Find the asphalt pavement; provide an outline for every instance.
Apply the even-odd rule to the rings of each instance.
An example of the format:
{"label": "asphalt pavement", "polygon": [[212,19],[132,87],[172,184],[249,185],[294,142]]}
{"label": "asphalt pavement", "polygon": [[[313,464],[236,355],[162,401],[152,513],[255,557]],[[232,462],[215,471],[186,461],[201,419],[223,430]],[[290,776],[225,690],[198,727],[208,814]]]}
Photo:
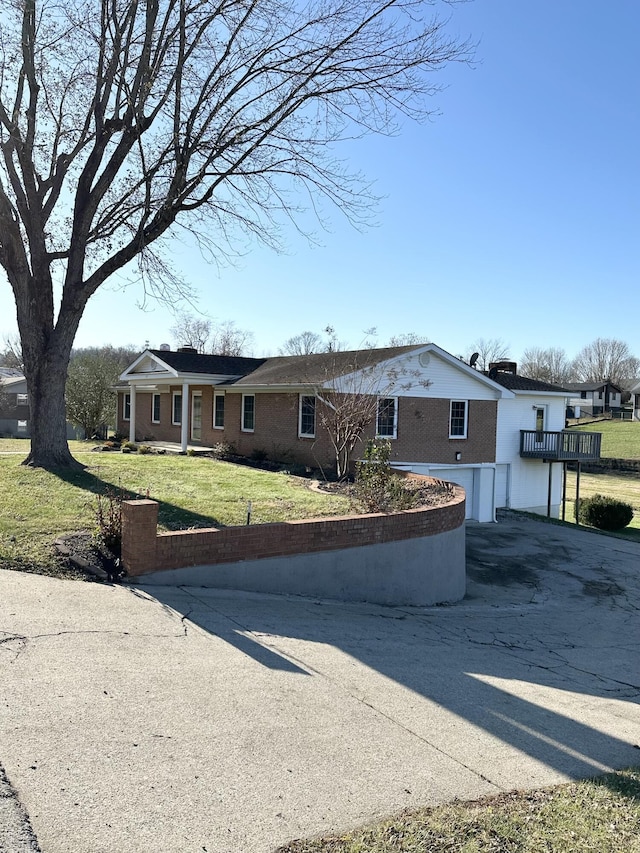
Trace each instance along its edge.
{"label": "asphalt pavement", "polygon": [[640,630],[640,545],[508,514],[496,525],[468,525],[468,595],[462,603],[446,607],[396,608],[189,588],[127,586],[74,582],[6,571],[0,572],[0,810],[2,853],[149,853],[164,849],[186,853],[269,853],[288,840],[349,828],[412,807],[555,783],[640,763]]}

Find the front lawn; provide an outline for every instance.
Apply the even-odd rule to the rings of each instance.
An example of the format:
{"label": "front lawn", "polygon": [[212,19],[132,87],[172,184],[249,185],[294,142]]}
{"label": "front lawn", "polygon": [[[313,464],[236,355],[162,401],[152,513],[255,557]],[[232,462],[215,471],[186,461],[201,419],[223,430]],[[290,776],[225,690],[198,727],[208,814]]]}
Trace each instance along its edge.
{"label": "front lawn", "polygon": [[595,423],[572,427],[569,429],[587,432],[602,432],[602,442],[601,453],[602,457],[633,459],[640,459],[640,422],[616,420],[606,420]]}
{"label": "front lawn", "polygon": [[278,849],[277,853],[543,853],[640,853],[640,773],[637,767],[588,780],[536,791],[507,793],[470,803],[454,803],[407,813],[364,829],[323,839],[293,842]]}
{"label": "front lawn", "polygon": [[0,567],[60,574],[60,567],[53,554],[52,541],[61,534],[94,527],[96,494],[104,494],[107,488],[123,490],[132,497],[148,495],[159,502],[159,525],[161,529],[180,529],[192,527],[238,525],[246,522],[248,500],[252,502],[252,524],[322,516],[340,515],[349,512],[349,500],[343,496],[320,493],[310,490],[308,480],[280,473],[273,473],[198,456],[146,455],[111,453],[80,454],[75,446],[71,450],[87,466],[87,470],[61,475],[21,466],[22,455],[1,455],[12,441],[0,440]]}

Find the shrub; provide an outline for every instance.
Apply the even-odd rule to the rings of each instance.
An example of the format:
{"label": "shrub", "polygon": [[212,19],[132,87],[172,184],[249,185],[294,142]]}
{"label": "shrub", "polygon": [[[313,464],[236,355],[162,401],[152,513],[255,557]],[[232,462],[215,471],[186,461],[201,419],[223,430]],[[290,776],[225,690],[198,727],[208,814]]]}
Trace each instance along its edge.
{"label": "shrub", "polygon": [[268,456],[267,451],[261,448],[254,448],[251,454],[250,459],[255,462],[263,462],[267,460]]}
{"label": "shrub", "polygon": [[119,558],[121,553],[122,533],[122,510],[123,492],[112,489],[107,489],[104,495],[98,495],[95,511],[96,527],[94,537],[99,546],[106,548],[110,553]]}
{"label": "shrub", "polygon": [[387,439],[368,440],[364,455],[364,461],[357,462],[353,492],[355,504],[367,512],[397,511],[415,506],[418,501],[418,497],[405,487],[405,480],[393,471],[390,464],[391,444]]}
{"label": "shrub", "polygon": [[124,451],[131,452],[135,452],[138,450],[138,446],[135,443],[128,441],[124,442],[123,441],[122,447],[123,453]]}
{"label": "shrub", "polygon": [[630,523],[634,515],[632,506],[625,502],[604,495],[596,494],[591,497],[580,500],[578,519],[579,522],[602,530],[613,531],[622,529]]}
{"label": "shrub", "polygon": [[152,449],[149,445],[143,445],[145,444],[138,446],[138,453],[142,455],[144,455],[149,454],[153,452]]}
{"label": "shrub", "polygon": [[236,455],[237,451],[233,445],[226,442],[218,442],[213,446],[212,453],[214,457],[222,460],[231,458]]}

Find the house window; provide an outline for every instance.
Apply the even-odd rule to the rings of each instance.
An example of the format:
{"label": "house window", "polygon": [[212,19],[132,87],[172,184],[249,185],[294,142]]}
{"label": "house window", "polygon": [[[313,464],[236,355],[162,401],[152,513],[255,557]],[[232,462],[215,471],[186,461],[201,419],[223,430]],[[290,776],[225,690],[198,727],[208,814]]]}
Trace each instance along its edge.
{"label": "house window", "polygon": [[587,393],[584,389],[582,392],[581,390],[581,399],[587,399]]}
{"label": "house window", "polygon": [[18,434],[22,434],[27,432],[28,422],[25,420],[18,420],[17,423],[17,432]]}
{"label": "house window", "polygon": [[457,400],[451,400],[450,406],[449,438],[467,438],[468,414],[468,406],[467,401]]}
{"label": "house window", "polygon": [[172,425],[181,425],[182,419],[182,393],[178,392],[174,392],[172,402]]}
{"label": "house window", "polygon": [[130,393],[125,393],[123,397],[123,420],[128,421],[130,420],[131,404],[131,397]]}
{"label": "house window", "polygon": [[28,393],[18,393],[16,396],[16,404],[19,406],[24,406],[28,405]]}
{"label": "house window", "polygon": [[298,433],[299,437],[315,438],[315,424],[316,398],[312,395],[300,395],[299,402],[299,429]]}
{"label": "house window", "polygon": [[160,423],[160,394],[154,393],[152,396],[152,423]]}
{"label": "house window", "polygon": [[255,427],[255,395],[242,395],[242,431],[247,432],[253,432]]}
{"label": "house window", "polygon": [[397,398],[379,398],[377,405],[377,410],[376,433],[377,437],[388,438],[396,439],[397,435]]}
{"label": "house window", "polygon": [[214,394],[214,413],[213,426],[217,429],[224,429],[225,398],[225,394]]}

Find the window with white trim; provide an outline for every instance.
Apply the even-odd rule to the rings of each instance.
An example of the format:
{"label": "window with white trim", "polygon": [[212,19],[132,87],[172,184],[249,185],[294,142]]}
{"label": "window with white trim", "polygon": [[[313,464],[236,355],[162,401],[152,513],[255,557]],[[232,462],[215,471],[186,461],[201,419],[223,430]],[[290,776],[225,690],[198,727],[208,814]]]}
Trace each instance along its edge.
{"label": "window with white trim", "polygon": [[181,425],[182,421],[182,392],[173,392],[172,399],[172,425]]}
{"label": "window with white trim", "polygon": [[376,436],[380,438],[386,438],[393,439],[397,438],[397,397],[378,398],[377,405]]}
{"label": "window with white trim", "polygon": [[17,423],[17,433],[22,434],[22,433],[26,433],[28,429],[28,422],[25,420],[18,420]]}
{"label": "window with white trim", "polygon": [[158,393],[154,393],[152,396],[152,423],[160,423],[160,399],[161,395]]}
{"label": "window with white trim", "polygon": [[299,421],[298,436],[304,438],[315,438],[316,416],[316,397],[313,395],[303,395],[301,394],[299,398]]}
{"label": "window with white trim", "polygon": [[450,400],[450,407],[449,432],[449,438],[463,439],[467,438],[468,420],[468,402],[465,400]]}
{"label": "window with white trim", "polygon": [[253,432],[255,428],[255,395],[242,394],[242,424],[241,429],[245,432]]}
{"label": "window with white trim", "polygon": [[224,429],[225,399],[225,395],[222,393],[214,393],[213,420],[213,427],[216,429]]}
{"label": "window with white trim", "polygon": [[123,420],[128,421],[130,420],[131,404],[131,397],[130,393],[125,393],[123,396]]}
{"label": "window with white trim", "polygon": [[28,393],[18,393],[16,396],[16,405],[20,406],[24,406],[28,405]]}

